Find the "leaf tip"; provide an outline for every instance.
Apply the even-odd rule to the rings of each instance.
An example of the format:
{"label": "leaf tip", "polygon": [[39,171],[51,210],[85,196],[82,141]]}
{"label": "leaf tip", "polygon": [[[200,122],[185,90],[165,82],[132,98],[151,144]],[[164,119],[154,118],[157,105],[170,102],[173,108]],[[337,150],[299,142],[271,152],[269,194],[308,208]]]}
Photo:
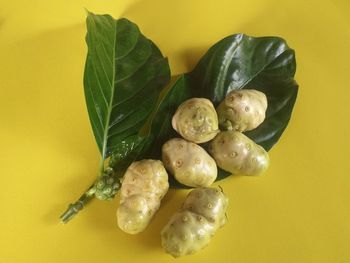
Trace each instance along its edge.
{"label": "leaf tip", "polygon": [[84,10],[87,16],[94,14],[93,13],[89,11],[85,6],[84,9]]}

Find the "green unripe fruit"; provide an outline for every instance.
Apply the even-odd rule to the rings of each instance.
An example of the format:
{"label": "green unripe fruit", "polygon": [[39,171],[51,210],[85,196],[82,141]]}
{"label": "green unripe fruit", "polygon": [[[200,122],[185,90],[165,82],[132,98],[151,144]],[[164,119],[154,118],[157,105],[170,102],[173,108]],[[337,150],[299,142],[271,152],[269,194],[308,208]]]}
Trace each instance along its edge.
{"label": "green unripe fruit", "polygon": [[173,215],[170,220],[161,232],[161,237],[162,245],[165,251],[175,257],[192,254],[206,247],[210,242],[216,231],[226,223],[226,211],[228,203],[228,199],[219,188],[196,188],[189,193],[180,211]]}
{"label": "green unripe fruit", "polygon": [[265,117],[265,113],[267,108],[267,99],[264,93],[256,90],[235,90],[230,92],[217,108],[218,117],[220,126],[221,127],[226,130],[248,131],[254,129],[260,125],[264,121]]}
{"label": "green unripe fruit", "polygon": [[97,198],[100,200],[112,200],[117,192],[120,188],[120,183],[119,179],[115,177],[112,169],[108,168],[107,168],[103,174],[96,182],[94,187],[96,199]]}
{"label": "green unripe fruit", "polygon": [[252,175],[260,175],[269,167],[269,158],[268,154],[264,149],[264,148],[257,144],[242,133],[235,131],[226,131],[224,132],[220,132],[210,144],[209,151],[214,158],[217,164],[220,168],[233,174]]}
{"label": "green unripe fruit", "polygon": [[217,167],[214,160],[203,148],[196,144],[179,138],[174,138],[165,143],[162,148],[162,159],[165,166],[168,171],[173,174],[176,180],[185,185],[193,187],[199,187],[210,186],[215,180],[217,176]]}
{"label": "green unripe fruit", "polygon": [[125,173],[121,188],[120,201],[120,205],[117,212],[118,226],[125,232],[131,234],[135,234],[143,231],[147,226],[159,208],[161,200],[164,196],[169,188],[168,177],[167,173],[161,161],[155,160],[140,160],[142,161],[133,162],[129,167]]}
{"label": "green unripe fruit", "polygon": [[218,124],[218,119],[217,114],[213,105],[208,99],[202,98],[192,98],[182,103],[178,108],[172,119],[172,125],[175,130],[184,138],[189,141],[197,143],[203,143],[209,141],[214,138],[219,131]]}

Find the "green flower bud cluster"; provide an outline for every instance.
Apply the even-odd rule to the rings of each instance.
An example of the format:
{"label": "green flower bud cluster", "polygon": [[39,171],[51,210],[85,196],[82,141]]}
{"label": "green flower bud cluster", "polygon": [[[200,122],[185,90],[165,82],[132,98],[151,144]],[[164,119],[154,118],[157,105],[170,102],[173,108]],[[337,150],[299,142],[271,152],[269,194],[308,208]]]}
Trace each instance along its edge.
{"label": "green flower bud cluster", "polygon": [[112,168],[107,168],[104,172],[102,176],[96,181],[94,186],[95,192],[95,196],[100,200],[109,200],[113,199],[115,195],[120,188],[120,179],[114,176],[114,172]]}

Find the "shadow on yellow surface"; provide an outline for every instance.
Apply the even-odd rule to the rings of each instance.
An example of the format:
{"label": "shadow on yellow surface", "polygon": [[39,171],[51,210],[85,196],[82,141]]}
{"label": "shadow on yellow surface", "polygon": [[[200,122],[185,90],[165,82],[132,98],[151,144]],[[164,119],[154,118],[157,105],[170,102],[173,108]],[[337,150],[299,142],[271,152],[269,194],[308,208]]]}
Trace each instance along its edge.
{"label": "shadow on yellow surface", "polygon": [[[347,164],[349,143],[349,91],[348,87],[350,23],[346,10],[350,6],[344,1],[212,1],[164,1],[149,0],[136,2],[123,12],[124,16],[137,23],[142,31],[157,44],[170,61],[173,75],[190,70],[209,46],[228,35],[241,32],[257,36],[274,35],[284,36],[297,55],[297,80],[300,84],[300,91],[291,123],[279,143],[271,152],[271,167],[263,177],[255,178],[234,177],[219,183],[230,196],[229,222],[215,237],[209,247],[192,257],[180,258],[177,262],[213,262],[214,260],[232,262],[345,262],[349,257],[349,181]],[[3,184],[0,196],[4,204],[1,210],[1,260],[5,262],[94,262],[100,260],[111,262],[167,262],[172,260],[161,251],[159,232],[172,213],[180,207],[187,191],[170,191],[158,213],[145,232],[135,236],[127,235],[117,228],[115,215],[119,198],[111,202],[95,201],[67,225],[60,225],[58,218],[69,203],[75,200],[96,177],[99,155],[88,119],[83,92],[83,72],[86,54],[84,18],[80,11],[67,10],[63,0],[54,4],[69,14],[58,12],[54,20],[40,11],[41,22],[64,20],[67,25],[72,20],[82,22],[73,26],[57,28],[57,23],[48,31],[32,30],[43,33],[3,41],[5,33],[22,34],[16,27],[27,18],[28,28],[39,25],[34,15],[40,10],[34,5],[26,10],[19,4],[17,8],[34,17],[15,18],[15,8],[5,17],[0,13],[0,51],[1,159]],[[97,0],[95,5],[104,10],[104,4]],[[114,10],[105,10],[112,15]]]}

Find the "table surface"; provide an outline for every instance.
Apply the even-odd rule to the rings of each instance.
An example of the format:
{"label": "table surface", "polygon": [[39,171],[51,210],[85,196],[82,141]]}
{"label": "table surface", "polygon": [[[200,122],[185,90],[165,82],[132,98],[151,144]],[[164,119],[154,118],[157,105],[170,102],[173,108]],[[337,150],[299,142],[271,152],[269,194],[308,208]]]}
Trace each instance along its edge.
{"label": "table surface", "polygon": [[86,53],[85,36],[85,8],[97,13],[108,13],[116,17],[126,17],[137,23],[145,35],[152,39],[168,57],[174,75],[191,69],[208,47],[225,36],[240,32],[256,36],[274,35],[284,37],[290,46],[296,50],[299,93],[290,124],[279,142],[270,152],[271,168],[261,177],[234,176],[220,182],[230,200],[227,225],[220,230],[206,249],[192,256],[180,258],[176,262],[200,262],[271,263],[350,262],[350,174],[349,170],[350,98],[349,76],[350,72],[350,2],[346,0],[242,1],[225,0],[207,1],[200,0],[82,1],[2,0],[0,16],[0,162],[2,171],[0,223],[0,263],[22,262],[173,262],[173,258],[163,253],[160,243],[160,230],[171,214],[178,209],[187,191],[169,191],[158,213],[145,232],[138,235],[127,235],[117,228],[115,214],[119,198],[111,202],[94,202],[66,226],[58,222],[59,215],[93,180],[97,173],[99,155],[89,123],[83,92],[83,73]]}

